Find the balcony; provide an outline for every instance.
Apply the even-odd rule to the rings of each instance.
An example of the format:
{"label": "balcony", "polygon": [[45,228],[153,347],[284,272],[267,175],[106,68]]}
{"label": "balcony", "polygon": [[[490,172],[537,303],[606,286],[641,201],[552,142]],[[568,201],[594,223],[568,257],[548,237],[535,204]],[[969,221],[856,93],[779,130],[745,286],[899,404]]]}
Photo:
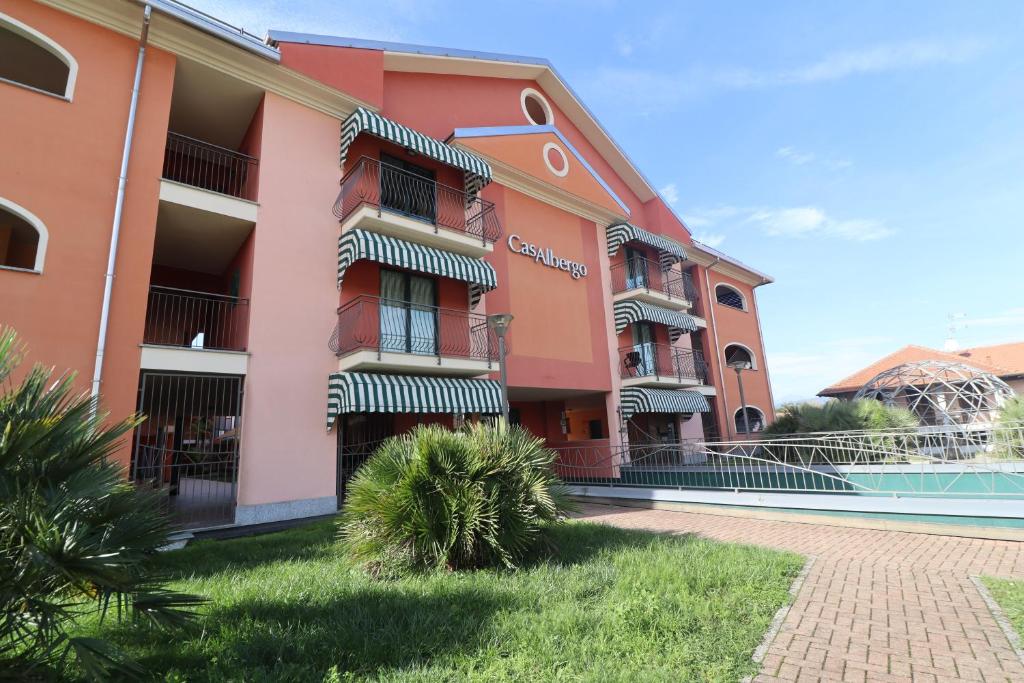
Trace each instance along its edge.
{"label": "balcony", "polygon": [[358,297],[338,310],[338,322],[328,346],[339,358],[339,371],[371,371],[460,376],[477,376],[497,369],[498,355],[497,337],[487,327],[486,316],[462,310],[450,309],[364,295]]}
{"label": "balcony", "polygon": [[707,385],[707,367],[701,352],[688,349],[683,349],[664,344],[646,343],[619,348],[619,360],[623,386],[678,388]]}
{"label": "balcony", "polygon": [[658,262],[644,258],[633,258],[610,267],[612,292],[614,301],[633,299],[675,310],[689,309],[698,297],[698,292],[689,273],[679,273],[673,270],[664,271]]}
{"label": "balcony", "polygon": [[230,374],[247,374],[248,300],[233,296],[151,285],[143,337],[142,368],[149,369]]}
{"label": "balcony", "polygon": [[360,228],[473,257],[481,257],[493,251],[493,245],[501,236],[502,230],[493,204],[472,194],[440,184],[429,178],[363,156],[345,175],[333,211],[340,221],[342,233],[351,228]]}
{"label": "balcony", "polygon": [[167,137],[160,193],[161,200],[249,222],[256,222],[256,195],[258,160],[253,157],[176,133],[170,132]]}

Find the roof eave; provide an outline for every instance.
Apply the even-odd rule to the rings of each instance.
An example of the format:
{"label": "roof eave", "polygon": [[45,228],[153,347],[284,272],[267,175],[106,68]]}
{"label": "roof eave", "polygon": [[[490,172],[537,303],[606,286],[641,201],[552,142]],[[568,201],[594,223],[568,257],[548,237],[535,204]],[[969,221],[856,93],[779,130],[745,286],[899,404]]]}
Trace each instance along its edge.
{"label": "roof eave", "polygon": [[157,11],[178,20],[203,32],[242,48],[257,55],[275,62],[280,62],[280,53],[278,49],[259,37],[248,33],[242,28],[234,26],[192,7],[170,0],[135,0],[138,5],[150,5]]}

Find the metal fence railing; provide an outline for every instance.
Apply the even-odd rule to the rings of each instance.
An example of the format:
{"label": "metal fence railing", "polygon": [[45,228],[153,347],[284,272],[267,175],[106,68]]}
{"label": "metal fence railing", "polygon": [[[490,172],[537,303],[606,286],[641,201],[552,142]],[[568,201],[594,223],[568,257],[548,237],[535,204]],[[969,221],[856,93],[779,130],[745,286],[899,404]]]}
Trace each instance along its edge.
{"label": "metal fence railing", "polygon": [[158,286],[150,286],[143,342],[149,344],[176,346],[213,350],[246,350],[248,333],[248,300],[226,295]]}
{"label": "metal fence railing", "polygon": [[238,198],[252,200],[256,198],[256,171],[259,160],[248,155],[176,133],[168,132],[162,176],[166,179]]}
{"label": "metal fence railing", "polygon": [[143,371],[140,378],[138,410],[146,418],[135,431],[130,472],[135,485],[157,492],[175,525],[184,529],[233,524],[237,489],[243,377],[237,376]]}
{"label": "metal fence railing", "polygon": [[371,350],[379,353],[405,353],[441,357],[462,358],[493,363],[498,361],[497,336],[487,325],[486,316],[468,311],[416,304],[405,301],[360,295],[338,310],[338,322],[329,341],[329,348],[340,356],[359,350]]}
{"label": "metal fence railing", "polygon": [[882,431],[852,431],[765,437],[757,441],[712,442],[697,440],[660,444],[594,448],[586,446],[558,449],[558,472],[566,483],[577,485],[780,492],[969,497],[1024,498],[1024,424],[969,428],[951,427]]}
{"label": "metal fence railing", "polygon": [[176,449],[142,445],[137,450],[132,479],[139,485],[160,491],[165,511],[176,526],[185,528],[215,526],[233,523],[236,497],[236,485],[239,459],[237,449],[232,446],[217,450]]}
{"label": "metal fence railing", "polygon": [[698,350],[683,349],[664,344],[644,343],[619,348],[620,375],[623,379],[638,378],[662,378],[680,382],[697,381],[705,385],[707,381],[707,366],[702,353]]}
{"label": "metal fence railing", "polygon": [[671,298],[685,299],[683,281],[681,273],[671,270],[662,270],[658,262],[644,258],[631,257],[621,263],[614,264],[610,269],[612,293],[619,293],[635,289],[641,289],[660,292]]}
{"label": "metal fence railing", "polygon": [[493,203],[467,192],[438,183],[434,180],[367,157],[361,157],[343,177],[340,191],[333,208],[334,216],[343,221],[356,210],[364,206],[375,208],[379,213],[384,210],[426,222],[437,229],[442,228],[478,239],[485,245],[494,243],[501,237],[502,229]]}

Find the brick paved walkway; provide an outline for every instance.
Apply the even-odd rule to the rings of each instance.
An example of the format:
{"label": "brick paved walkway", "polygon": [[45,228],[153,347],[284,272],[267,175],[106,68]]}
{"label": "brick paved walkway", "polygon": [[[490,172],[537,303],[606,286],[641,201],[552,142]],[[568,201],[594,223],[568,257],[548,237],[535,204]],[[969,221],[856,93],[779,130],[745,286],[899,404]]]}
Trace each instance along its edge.
{"label": "brick paved walkway", "polygon": [[989,610],[970,576],[983,575],[1024,578],[1024,543],[961,538],[601,505],[585,505],[579,515],[589,520],[624,527],[695,534],[724,541],[754,544],[793,551],[816,559],[765,658],[757,681],[867,681],[918,680],[1024,681],[1024,666]]}

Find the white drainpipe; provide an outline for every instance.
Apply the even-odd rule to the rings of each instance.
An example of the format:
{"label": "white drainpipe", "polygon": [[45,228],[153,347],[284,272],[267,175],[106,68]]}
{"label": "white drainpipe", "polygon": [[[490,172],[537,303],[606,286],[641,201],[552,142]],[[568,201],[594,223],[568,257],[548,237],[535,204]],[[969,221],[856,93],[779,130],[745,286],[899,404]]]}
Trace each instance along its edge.
{"label": "white drainpipe", "polygon": [[118,247],[125,197],[128,167],[132,144],[144,61],[151,14],[151,8],[147,3],[145,7],[126,132],[121,164],[105,281],[91,394],[94,398],[99,395],[104,360],[106,339],[109,323],[109,316]]}

